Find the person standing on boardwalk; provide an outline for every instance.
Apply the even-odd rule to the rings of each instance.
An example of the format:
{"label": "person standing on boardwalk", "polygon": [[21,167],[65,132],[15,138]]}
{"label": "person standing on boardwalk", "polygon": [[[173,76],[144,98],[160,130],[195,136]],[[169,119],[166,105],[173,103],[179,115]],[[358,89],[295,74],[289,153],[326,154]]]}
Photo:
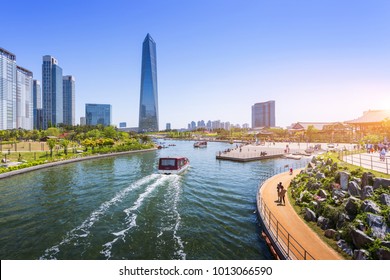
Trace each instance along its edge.
{"label": "person standing on boardwalk", "polygon": [[285,205],[285,198],[286,190],[285,190],[283,185],[282,184],[281,182],[280,184],[279,195],[280,201],[279,199],[279,203],[282,203],[282,200],[284,205]]}
{"label": "person standing on boardwalk", "polygon": [[281,201],[280,192],[282,184],[280,181],[277,186],[277,202],[280,203]]}
{"label": "person standing on boardwalk", "polygon": [[293,173],[293,168],[291,166],[290,171],[290,175],[294,174]]}

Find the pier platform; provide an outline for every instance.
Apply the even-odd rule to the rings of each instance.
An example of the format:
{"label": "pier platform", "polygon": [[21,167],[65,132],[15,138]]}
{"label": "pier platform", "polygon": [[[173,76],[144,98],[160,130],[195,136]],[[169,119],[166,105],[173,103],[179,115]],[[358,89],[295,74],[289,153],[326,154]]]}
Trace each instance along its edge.
{"label": "pier platform", "polygon": [[279,143],[276,145],[257,145],[251,144],[242,146],[242,145],[231,146],[232,148],[222,151],[218,152],[216,155],[216,159],[221,160],[226,160],[240,162],[245,162],[263,160],[283,157],[290,154],[298,154],[305,155],[305,148],[296,147],[292,148],[287,144],[283,143]]}

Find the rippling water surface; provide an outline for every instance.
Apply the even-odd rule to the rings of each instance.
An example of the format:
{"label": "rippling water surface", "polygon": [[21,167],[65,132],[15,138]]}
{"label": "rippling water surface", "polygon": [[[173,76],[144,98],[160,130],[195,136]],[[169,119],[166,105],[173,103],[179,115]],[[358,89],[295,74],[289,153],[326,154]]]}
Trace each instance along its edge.
{"label": "rippling water surface", "polygon": [[[185,141],[167,141],[166,145],[173,143],[177,145],[166,149],[151,152],[86,161],[54,167],[0,180],[0,259],[270,259],[271,256],[263,240],[259,237],[260,229],[256,213],[256,193],[260,175],[284,165],[289,161],[280,159],[258,162],[238,163],[226,161],[219,161],[215,159],[216,152],[231,147],[230,144],[210,142],[206,149],[193,149],[193,142]],[[159,156],[187,156],[190,160],[190,167],[183,175],[158,175],[156,167]]]}

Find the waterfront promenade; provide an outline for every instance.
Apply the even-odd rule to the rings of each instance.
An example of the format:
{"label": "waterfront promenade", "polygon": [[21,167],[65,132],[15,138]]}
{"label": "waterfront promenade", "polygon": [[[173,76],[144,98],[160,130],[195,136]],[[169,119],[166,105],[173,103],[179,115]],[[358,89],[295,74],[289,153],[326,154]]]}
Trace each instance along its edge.
{"label": "waterfront promenade", "polygon": [[340,255],[323,241],[319,237],[296,213],[286,195],[286,205],[282,205],[276,202],[277,198],[276,186],[281,181],[285,188],[289,187],[291,179],[301,171],[297,170],[291,175],[287,172],[276,175],[265,181],[259,190],[257,201],[258,211],[269,233],[270,237],[283,253],[287,255],[287,259],[299,259],[332,260],[343,259]]}

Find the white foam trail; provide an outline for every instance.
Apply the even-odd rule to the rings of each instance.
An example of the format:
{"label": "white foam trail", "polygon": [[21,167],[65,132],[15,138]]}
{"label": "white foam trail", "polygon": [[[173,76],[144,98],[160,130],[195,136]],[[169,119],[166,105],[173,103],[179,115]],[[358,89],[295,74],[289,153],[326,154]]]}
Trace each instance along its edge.
{"label": "white foam trail", "polygon": [[180,256],[180,258],[184,260],[186,259],[186,255],[184,251],[184,244],[180,236],[177,235],[177,232],[180,226],[181,218],[180,214],[178,211],[177,207],[181,192],[180,183],[179,179],[178,179],[174,181],[173,186],[175,190],[175,194],[173,204],[173,208],[174,214],[176,217],[176,222],[174,227],[173,236],[173,237],[176,241],[179,247],[179,249],[176,253]]}
{"label": "white foam trail", "polygon": [[162,184],[169,179],[170,176],[160,175],[161,177],[157,179],[157,181],[150,185],[146,188],[144,193],[141,194],[135,202],[132,207],[122,210],[127,214],[125,219],[126,223],[126,228],[112,234],[118,236],[111,241],[104,244],[101,252],[108,260],[111,256],[111,251],[113,244],[121,238],[125,242],[125,236],[129,230],[136,226],[136,220],[138,216],[136,212],[142,205],[145,198],[149,196],[158,186]]}
{"label": "white foam trail", "polygon": [[123,200],[127,195],[130,192],[153,180],[162,175],[156,174],[152,174],[141,179],[135,182],[115,195],[112,199],[101,204],[99,208],[90,214],[90,215],[82,224],[68,232],[60,243],[51,247],[51,248],[46,249],[44,255],[39,258],[42,259],[56,259],[55,256],[60,251],[59,247],[69,243],[75,239],[87,237],[90,233],[89,229],[97,222],[102,215],[104,215],[111,206]]}

